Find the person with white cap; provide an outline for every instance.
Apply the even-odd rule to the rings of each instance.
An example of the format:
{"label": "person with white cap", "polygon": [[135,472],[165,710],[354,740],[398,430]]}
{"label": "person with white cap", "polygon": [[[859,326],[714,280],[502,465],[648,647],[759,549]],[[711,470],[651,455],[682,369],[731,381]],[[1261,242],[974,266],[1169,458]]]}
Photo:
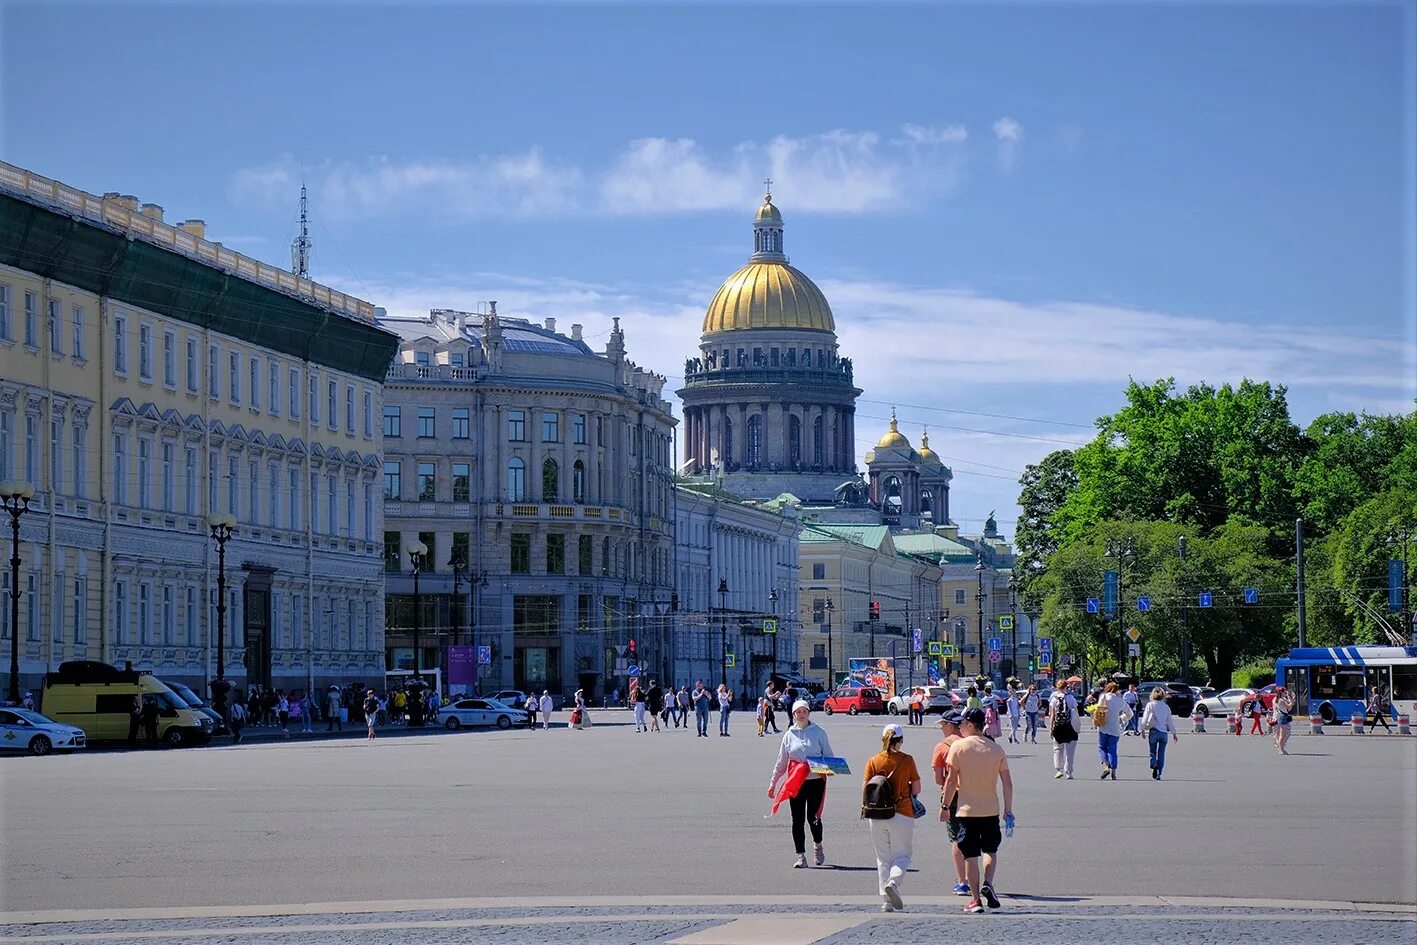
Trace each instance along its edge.
{"label": "person with white cap", "polygon": [[[775,798],[792,761],[806,763],[808,757],[829,757],[833,754],[826,730],[810,721],[810,703],[798,699],[792,706],[792,723],[783,735],[768,789],[768,798]],[[793,868],[805,868],[808,864],[805,845],[806,827],[810,826],[814,844],[815,866],[823,866],[825,862],[821,814],[825,798],[826,775],[810,772],[789,801],[792,820],[792,835],[796,852]]]}
{"label": "person with white cap", "polygon": [[882,730],[882,750],[868,761],[863,776],[862,817],[870,820],[872,839],[876,854],[878,870],[878,887],[884,913],[904,910],[899,887],[909,868],[912,852],[916,797],[921,789],[921,780],[914,758],[901,750],[905,730],[898,724],[888,724]]}

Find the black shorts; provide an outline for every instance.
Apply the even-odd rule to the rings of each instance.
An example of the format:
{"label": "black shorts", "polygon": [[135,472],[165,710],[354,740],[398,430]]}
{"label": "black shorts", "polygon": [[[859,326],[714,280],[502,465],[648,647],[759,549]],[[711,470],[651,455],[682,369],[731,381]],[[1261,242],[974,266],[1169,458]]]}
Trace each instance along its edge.
{"label": "black shorts", "polygon": [[961,817],[954,820],[956,835],[955,841],[964,857],[968,859],[978,857],[983,853],[992,854],[997,852],[1002,840],[999,816],[989,816],[987,817]]}

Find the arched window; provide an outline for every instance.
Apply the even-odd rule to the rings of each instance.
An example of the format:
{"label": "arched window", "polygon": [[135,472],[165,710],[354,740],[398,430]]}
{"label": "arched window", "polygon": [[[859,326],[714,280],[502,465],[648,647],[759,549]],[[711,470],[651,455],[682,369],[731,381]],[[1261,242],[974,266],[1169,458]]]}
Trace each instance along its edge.
{"label": "arched window", "polygon": [[801,422],[799,417],[792,415],[789,419],[789,464],[795,467],[800,465],[802,460],[802,439]]}
{"label": "arched window", "polygon": [[510,501],[515,502],[521,502],[526,500],[526,489],[525,466],[524,461],[515,457],[508,461],[507,472],[507,494]]}
{"label": "arched window", "polygon": [[553,458],[548,458],[543,462],[542,473],[542,502],[556,502],[559,498],[559,466]]}
{"label": "arched window", "polygon": [[931,515],[933,520],[933,500],[932,491],[928,489],[923,489],[920,494],[920,510],[922,515]]}
{"label": "arched window", "polygon": [[763,460],[762,449],[762,415],[755,414],[748,419],[746,431],[747,435],[746,462],[749,468],[754,468],[760,466]]}
{"label": "arched window", "polygon": [[725,416],[723,420],[721,455],[722,461],[725,465],[733,463],[733,423],[731,417]]}
{"label": "arched window", "polygon": [[890,475],[884,482],[881,496],[882,512],[888,517],[899,517],[902,509],[902,487],[899,478]]}
{"label": "arched window", "polygon": [[573,466],[573,501],[576,503],[584,503],[585,499],[586,477],[586,472],[584,463],[580,460],[576,460]]}
{"label": "arched window", "polygon": [[824,462],[825,441],[824,436],[824,418],[819,415],[813,420],[812,444],[813,463],[821,466]]}

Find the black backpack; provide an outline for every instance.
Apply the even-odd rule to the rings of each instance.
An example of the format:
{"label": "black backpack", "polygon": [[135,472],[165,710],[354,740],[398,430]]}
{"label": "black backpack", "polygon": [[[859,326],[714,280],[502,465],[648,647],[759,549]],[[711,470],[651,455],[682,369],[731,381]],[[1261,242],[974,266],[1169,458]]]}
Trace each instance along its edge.
{"label": "black backpack", "polygon": [[1057,711],[1051,712],[1050,734],[1055,741],[1062,742],[1074,741],[1077,737],[1071,716],[1066,707],[1066,697],[1060,700]]}
{"label": "black backpack", "polygon": [[894,768],[890,774],[878,774],[867,780],[863,788],[861,811],[861,819],[889,819],[897,813],[896,806],[895,789],[890,779],[894,773]]}

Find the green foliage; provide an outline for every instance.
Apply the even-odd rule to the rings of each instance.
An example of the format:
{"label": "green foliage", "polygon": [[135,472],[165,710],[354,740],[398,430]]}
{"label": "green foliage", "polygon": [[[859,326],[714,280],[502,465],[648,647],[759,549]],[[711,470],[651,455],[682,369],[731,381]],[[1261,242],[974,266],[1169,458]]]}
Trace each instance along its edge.
{"label": "green foliage", "polygon": [[1315,419],[1306,430],[1307,455],[1294,473],[1294,487],[1303,516],[1316,534],[1326,534],[1341,526],[1343,519],[1367,499],[1387,489],[1401,487],[1417,490],[1417,411],[1404,416],[1360,416],[1350,413],[1328,413]]}
{"label": "green foliage", "polygon": [[[1417,537],[1417,493],[1405,487],[1383,492],[1360,505],[1347,515],[1334,535],[1332,560],[1328,575],[1333,593],[1338,597],[1355,630],[1350,643],[1390,643],[1390,632],[1396,634],[1396,641],[1404,641],[1408,635],[1402,631],[1400,618],[1387,610],[1388,559],[1404,554],[1400,545],[1388,545],[1388,538],[1402,528]],[[1411,547],[1408,554],[1417,553],[1417,547]]]}
{"label": "green foliage", "polygon": [[1232,675],[1231,686],[1258,689],[1275,682],[1275,669],[1273,663],[1251,663],[1237,668]]}
{"label": "green foliage", "polygon": [[1016,526],[1015,543],[1017,558],[1013,571],[1021,597],[1029,606],[1036,603],[1037,595],[1033,593],[1034,581],[1046,571],[1048,557],[1058,548],[1059,538],[1053,522],[1058,511],[1078,485],[1072,451],[1060,450],[1048,454],[1038,463],[1027,466],[1020,480],[1021,490],[1019,501],[1021,513]]}

